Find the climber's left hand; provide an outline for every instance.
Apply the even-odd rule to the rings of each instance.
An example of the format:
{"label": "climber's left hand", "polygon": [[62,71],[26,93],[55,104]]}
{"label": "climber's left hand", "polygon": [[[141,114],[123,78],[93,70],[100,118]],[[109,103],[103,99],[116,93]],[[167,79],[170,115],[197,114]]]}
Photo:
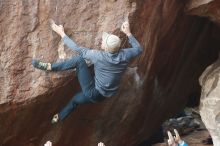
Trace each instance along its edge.
{"label": "climber's left hand", "polygon": [[50,21],[50,25],[53,31],[54,31],[58,34],[63,38],[66,34],[65,34],[63,25],[58,25],[54,22],[55,21],[51,19]]}

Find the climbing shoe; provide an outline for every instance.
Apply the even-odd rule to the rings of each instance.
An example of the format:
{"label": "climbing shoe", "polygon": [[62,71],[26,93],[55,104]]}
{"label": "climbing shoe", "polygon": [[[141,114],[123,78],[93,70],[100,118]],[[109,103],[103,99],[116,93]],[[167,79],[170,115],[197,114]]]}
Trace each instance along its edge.
{"label": "climbing shoe", "polygon": [[51,122],[53,124],[57,123],[59,120],[59,115],[57,114],[55,114],[52,119]]}
{"label": "climbing shoe", "polygon": [[36,68],[43,70],[45,70],[50,71],[51,69],[51,63],[45,63],[38,60],[32,60],[32,65]]}

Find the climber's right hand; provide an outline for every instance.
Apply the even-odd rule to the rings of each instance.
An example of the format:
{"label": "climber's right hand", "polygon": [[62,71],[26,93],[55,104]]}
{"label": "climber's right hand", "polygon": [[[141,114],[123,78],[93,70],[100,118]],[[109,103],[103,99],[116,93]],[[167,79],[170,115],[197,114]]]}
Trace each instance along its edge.
{"label": "climber's right hand", "polygon": [[66,35],[64,31],[64,27],[61,25],[59,25],[55,24],[54,20],[50,19],[50,25],[53,31],[54,31],[62,37],[62,38]]}
{"label": "climber's right hand", "polygon": [[123,32],[128,36],[130,36],[131,35],[129,22],[127,21],[126,21],[122,24],[121,29],[122,33]]}

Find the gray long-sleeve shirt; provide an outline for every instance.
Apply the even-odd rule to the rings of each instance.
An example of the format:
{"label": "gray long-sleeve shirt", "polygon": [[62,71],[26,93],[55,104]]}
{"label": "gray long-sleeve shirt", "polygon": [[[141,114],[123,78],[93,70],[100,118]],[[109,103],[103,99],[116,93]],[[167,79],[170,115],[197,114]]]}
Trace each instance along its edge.
{"label": "gray long-sleeve shirt", "polygon": [[114,95],[117,91],[118,90],[120,81],[123,74],[127,68],[129,61],[133,58],[139,55],[142,51],[142,49],[138,41],[132,35],[128,37],[129,39],[129,43],[131,44],[132,48],[120,49],[120,51],[116,53],[113,54],[105,51],[99,50],[95,50],[78,46],[76,43],[67,36],[63,37],[64,44],[68,46],[71,49],[78,52],[84,59],[88,59],[89,60],[94,64],[95,80],[95,87],[102,95],[106,97],[110,97]]}

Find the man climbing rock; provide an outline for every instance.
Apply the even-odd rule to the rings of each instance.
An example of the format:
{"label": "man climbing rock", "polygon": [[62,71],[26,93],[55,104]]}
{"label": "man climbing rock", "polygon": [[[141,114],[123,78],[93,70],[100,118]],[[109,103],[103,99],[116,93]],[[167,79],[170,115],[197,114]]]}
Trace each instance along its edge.
{"label": "man climbing rock", "polygon": [[[124,49],[120,49],[121,40],[118,36],[104,32],[102,36],[102,41],[101,50],[96,50],[85,48],[79,46],[65,34],[64,29],[62,25],[57,25],[52,21],[51,26],[52,30],[62,37],[64,44],[75,51],[78,51],[79,55],[71,58],[62,62],[52,63],[45,63],[37,60],[33,60],[32,63],[34,67],[42,70],[51,71],[60,71],[72,69],[76,68],[77,76],[81,87],[81,91],[77,93],[61,111],[53,116],[52,123],[57,123],[55,122],[61,121],[65,118],[80,104],[94,103],[102,101],[106,98],[111,97],[115,95],[119,87],[120,80],[128,65],[129,61],[133,58],[137,56],[142,52],[142,48],[138,42],[130,32],[130,27],[128,22],[124,22],[121,27],[121,31],[125,33],[129,39],[129,43],[133,47]],[[84,59],[90,60],[94,65],[94,70],[95,74],[93,78]]]}

